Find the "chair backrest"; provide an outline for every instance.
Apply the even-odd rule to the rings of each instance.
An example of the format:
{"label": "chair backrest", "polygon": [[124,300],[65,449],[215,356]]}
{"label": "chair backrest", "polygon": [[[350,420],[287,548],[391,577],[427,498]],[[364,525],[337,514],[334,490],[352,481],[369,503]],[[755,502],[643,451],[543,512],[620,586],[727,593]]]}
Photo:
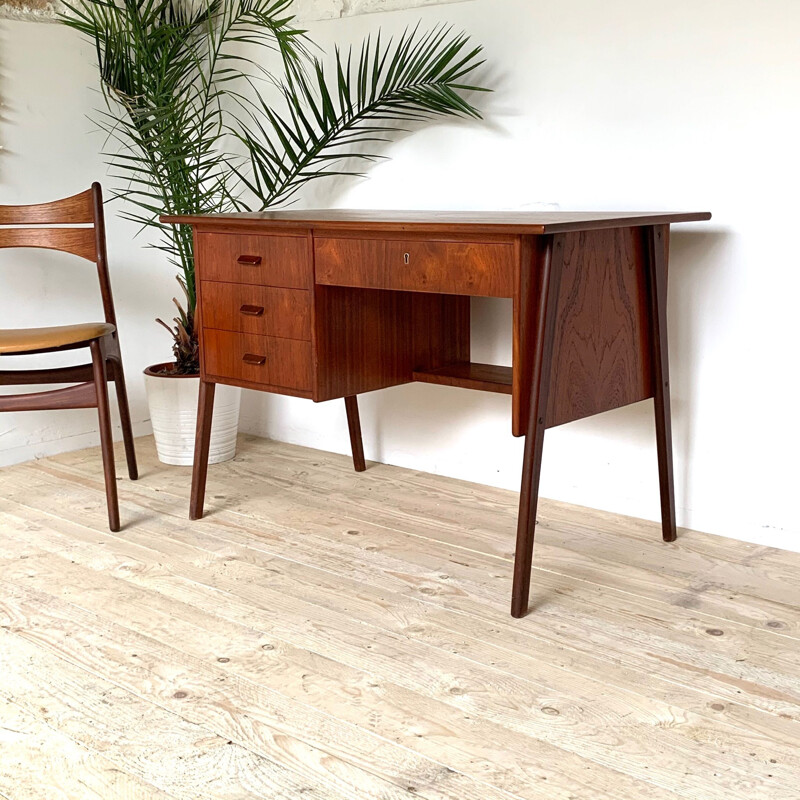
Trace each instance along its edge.
{"label": "chair backrest", "polygon": [[[70,197],[42,204],[16,206],[0,205],[0,248],[28,247],[51,249],[70,253],[96,263],[106,322],[116,324],[115,312],[108,273],[102,193],[100,183],[94,182],[90,189]],[[71,227],[46,227],[51,225],[63,225]]]}

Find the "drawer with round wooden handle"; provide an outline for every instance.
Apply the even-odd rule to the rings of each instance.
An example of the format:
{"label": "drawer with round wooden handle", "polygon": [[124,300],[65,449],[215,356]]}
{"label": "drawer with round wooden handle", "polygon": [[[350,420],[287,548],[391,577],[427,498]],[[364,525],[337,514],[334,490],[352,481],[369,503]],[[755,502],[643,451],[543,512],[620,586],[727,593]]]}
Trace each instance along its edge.
{"label": "drawer with round wooden handle", "polygon": [[240,381],[244,384],[255,384],[266,387],[286,388],[309,394],[312,387],[312,371],[311,342],[209,329],[203,329],[202,342],[203,374],[211,380],[216,377],[235,383]]}
{"label": "drawer with round wooden handle", "polygon": [[196,236],[197,247],[196,268],[200,280],[208,280],[293,288],[310,289],[313,283],[313,272],[308,243],[306,236],[221,233],[200,232]]}

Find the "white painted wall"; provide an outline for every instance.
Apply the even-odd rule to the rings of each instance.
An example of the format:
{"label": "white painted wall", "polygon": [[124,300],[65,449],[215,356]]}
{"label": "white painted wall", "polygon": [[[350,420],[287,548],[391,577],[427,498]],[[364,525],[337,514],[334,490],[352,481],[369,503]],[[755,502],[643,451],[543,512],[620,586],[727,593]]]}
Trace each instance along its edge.
{"label": "white painted wall", "polygon": [[[103,141],[87,117],[99,101],[92,50],[73,32],[59,25],[0,20],[0,203],[25,203],[66,196],[84,189],[96,178],[107,182],[105,165],[98,153]],[[122,348],[130,384],[132,410],[136,433],[150,432],[141,371],[147,365],[170,357],[170,343],[153,322],[154,316],[171,316],[170,299],[178,287],[159,252],[143,249],[144,240],[132,241],[136,227],[122,221],[110,209],[107,222],[111,277],[120,325]],[[103,318],[94,265],[69,255],[18,249],[0,251],[0,327],[23,327],[77,322]],[[0,465],[98,443],[96,411],[92,410],[56,411],[0,414]],[[75,354],[53,354],[43,356],[14,358],[8,368],[75,363]],[[4,387],[3,394],[18,390]]]}
{"label": "white painted wall", "polygon": [[[324,47],[356,41],[378,26],[398,31],[410,23],[448,21],[485,43],[489,65],[485,79],[498,90],[483,102],[486,124],[439,124],[391,146],[391,160],[374,169],[370,181],[330,183],[305,197],[308,206],[419,208],[711,209],[713,223],[679,228],[674,232],[670,284],[671,351],[678,504],[681,525],[800,550],[800,513],[796,505],[799,382],[794,353],[800,272],[795,241],[800,131],[800,6],[793,0],[674,0],[668,4],[631,0],[476,0],[312,24],[311,33]],[[59,27],[6,22],[0,28],[0,96],[7,104],[0,130],[0,203],[68,193],[104,172],[85,116],[94,105],[91,51]],[[365,448],[369,458],[511,488],[518,487],[522,442],[510,436],[510,402],[507,397],[414,384],[362,397]],[[657,519],[658,495],[651,406],[645,403],[547,432],[542,490],[545,496]],[[134,418],[144,424],[146,413],[137,372],[168,354],[168,344],[150,320],[168,311],[172,277],[155,254],[130,241],[131,227],[115,221],[108,230],[126,359],[133,382]],[[349,446],[341,401],[322,405],[248,393],[243,410],[243,429],[344,453]],[[93,412],[65,412],[51,415],[0,415],[0,464],[93,441]],[[23,295],[5,253],[0,258],[0,325],[22,325],[37,302],[64,296],[71,320],[83,315],[88,278],[79,283],[80,264],[56,285],[46,284],[32,258],[14,254],[33,290]],[[475,359],[509,363],[510,309],[505,301],[475,301]]]}

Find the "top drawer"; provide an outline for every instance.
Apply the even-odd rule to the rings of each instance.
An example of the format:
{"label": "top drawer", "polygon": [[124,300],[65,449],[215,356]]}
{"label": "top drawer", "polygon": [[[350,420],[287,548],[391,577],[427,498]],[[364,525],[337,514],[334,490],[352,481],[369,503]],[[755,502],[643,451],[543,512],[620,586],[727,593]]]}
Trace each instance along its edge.
{"label": "top drawer", "polygon": [[478,296],[513,297],[515,292],[516,248],[513,242],[467,242],[432,240],[364,239],[337,237],[315,237],[315,270],[317,283],[331,285]]}
{"label": "top drawer", "polygon": [[313,283],[308,250],[308,241],[305,236],[197,233],[197,266],[199,279],[283,287],[309,289]]}

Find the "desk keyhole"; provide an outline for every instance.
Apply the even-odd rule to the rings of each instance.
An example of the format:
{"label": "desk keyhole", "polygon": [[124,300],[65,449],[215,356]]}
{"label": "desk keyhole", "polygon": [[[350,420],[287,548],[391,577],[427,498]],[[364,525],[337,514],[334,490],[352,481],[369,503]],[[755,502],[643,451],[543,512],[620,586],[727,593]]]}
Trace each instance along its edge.
{"label": "desk keyhole", "polygon": [[403,257],[404,261],[404,262],[407,266],[410,262],[410,255],[409,253],[405,253]]}

